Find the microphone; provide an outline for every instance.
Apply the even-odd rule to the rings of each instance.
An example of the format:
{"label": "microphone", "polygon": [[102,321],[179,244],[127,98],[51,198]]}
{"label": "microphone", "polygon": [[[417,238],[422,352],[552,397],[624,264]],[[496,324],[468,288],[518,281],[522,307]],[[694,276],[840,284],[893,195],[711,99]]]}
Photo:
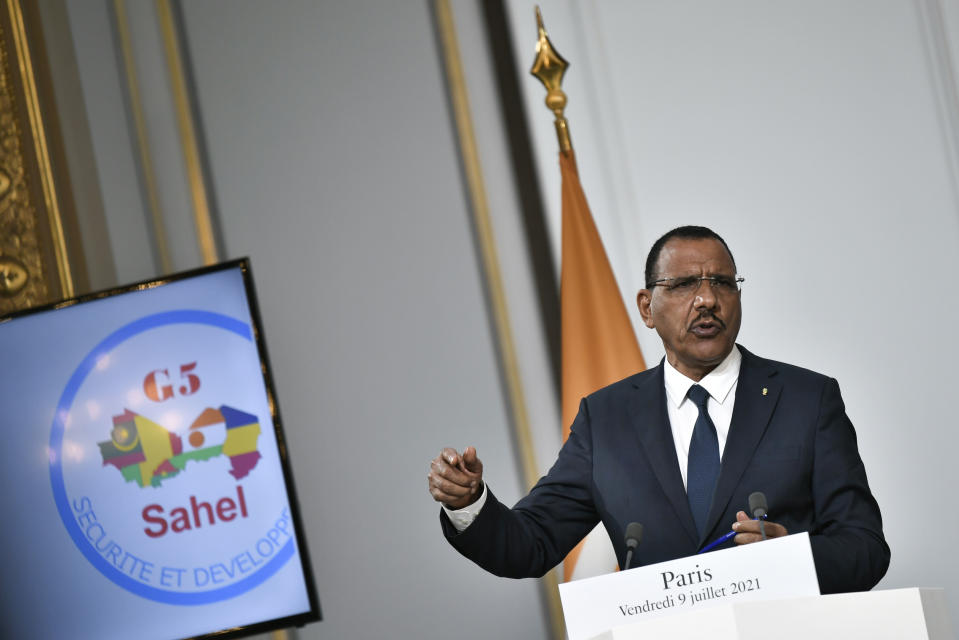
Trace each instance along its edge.
{"label": "microphone", "polygon": [[642,539],[643,533],[643,525],[637,522],[633,522],[627,525],[625,536],[625,542],[627,550],[626,560],[624,567],[624,571],[629,569],[634,551],[638,546]]}
{"label": "microphone", "polygon": [[765,495],[761,492],[756,491],[749,495],[748,500],[748,505],[754,519],[758,520],[760,523],[761,534],[763,540],[767,540],[764,528],[764,520],[767,515],[768,506]]}

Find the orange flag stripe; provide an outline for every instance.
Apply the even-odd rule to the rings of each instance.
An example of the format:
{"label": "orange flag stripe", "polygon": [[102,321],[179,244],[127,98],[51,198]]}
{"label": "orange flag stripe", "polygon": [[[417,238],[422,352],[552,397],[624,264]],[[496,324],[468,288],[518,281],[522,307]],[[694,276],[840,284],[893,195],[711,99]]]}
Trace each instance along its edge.
{"label": "orange flag stripe", "polygon": [[[580,183],[574,152],[559,153],[562,185],[561,339],[562,353],[562,413],[564,442],[568,437],[570,426],[575,418],[581,398],[602,387],[646,368],[637,340],[608,259]],[[565,579],[570,579],[583,546],[581,541],[564,561]]]}

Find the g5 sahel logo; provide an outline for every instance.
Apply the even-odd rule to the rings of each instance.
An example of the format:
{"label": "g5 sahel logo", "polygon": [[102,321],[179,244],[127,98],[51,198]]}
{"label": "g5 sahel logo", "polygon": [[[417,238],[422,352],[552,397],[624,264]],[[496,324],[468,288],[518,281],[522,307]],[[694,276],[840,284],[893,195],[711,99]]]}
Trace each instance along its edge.
{"label": "g5 sahel logo", "polygon": [[130,592],[155,601],[185,605],[207,604],[238,596],[259,585],[278,572],[296,552],[292,526],[257,348],[249,324],[228,316],[207,311],[181,310],[153,314],[126,324],[103,339],[80,362],[63,391],[52,425],[49,453],[50,473],[54,499],[61,518],[76,547],[101,574]]}

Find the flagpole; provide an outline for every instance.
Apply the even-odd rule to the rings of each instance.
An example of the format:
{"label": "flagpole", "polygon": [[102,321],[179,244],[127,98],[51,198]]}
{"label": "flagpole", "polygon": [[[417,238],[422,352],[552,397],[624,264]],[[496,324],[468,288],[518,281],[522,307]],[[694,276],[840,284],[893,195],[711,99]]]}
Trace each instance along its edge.
{"label": "flagpole", "polygon": [[[559,164],[562,186],[562,250],[560,282],[561,334],[561,394],[563,441],[567,439],[581,399],[594,391],[646,368],[621,294],[579,179],[567,121],[564,112],[568,99],[560,86],[569,63],[555,50],[546,32],[538,6],[536,12],[538,35],[535,60],[530,71],[547,89],[545,104],[552,112],[559,145]],[[565,581],[612,571],[616,566],[615,554],[605,530],[600,524],[570,551],[563,563]]]}

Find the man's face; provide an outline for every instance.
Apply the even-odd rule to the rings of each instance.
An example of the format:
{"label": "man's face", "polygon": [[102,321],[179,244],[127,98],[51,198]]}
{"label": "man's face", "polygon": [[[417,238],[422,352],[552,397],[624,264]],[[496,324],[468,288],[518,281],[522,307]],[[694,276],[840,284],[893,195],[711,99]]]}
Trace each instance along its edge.
{"label": "man's face", "polygon": [[[741,294],[734,289],[712,286],[709,280],[672,291],[665,285],[639,291],[637,300],[643,321],[647,326],[656,330],[663,342],[668,362],[686,376],[698,381],[721,362],[732,351],[741,323]],[[660,254],[653,279],[680,278],[687,276],[721,276],[731,279],[735,277],[735,266],[722,243],[714,239],[691,239],[673,238],[665,244]]]}

